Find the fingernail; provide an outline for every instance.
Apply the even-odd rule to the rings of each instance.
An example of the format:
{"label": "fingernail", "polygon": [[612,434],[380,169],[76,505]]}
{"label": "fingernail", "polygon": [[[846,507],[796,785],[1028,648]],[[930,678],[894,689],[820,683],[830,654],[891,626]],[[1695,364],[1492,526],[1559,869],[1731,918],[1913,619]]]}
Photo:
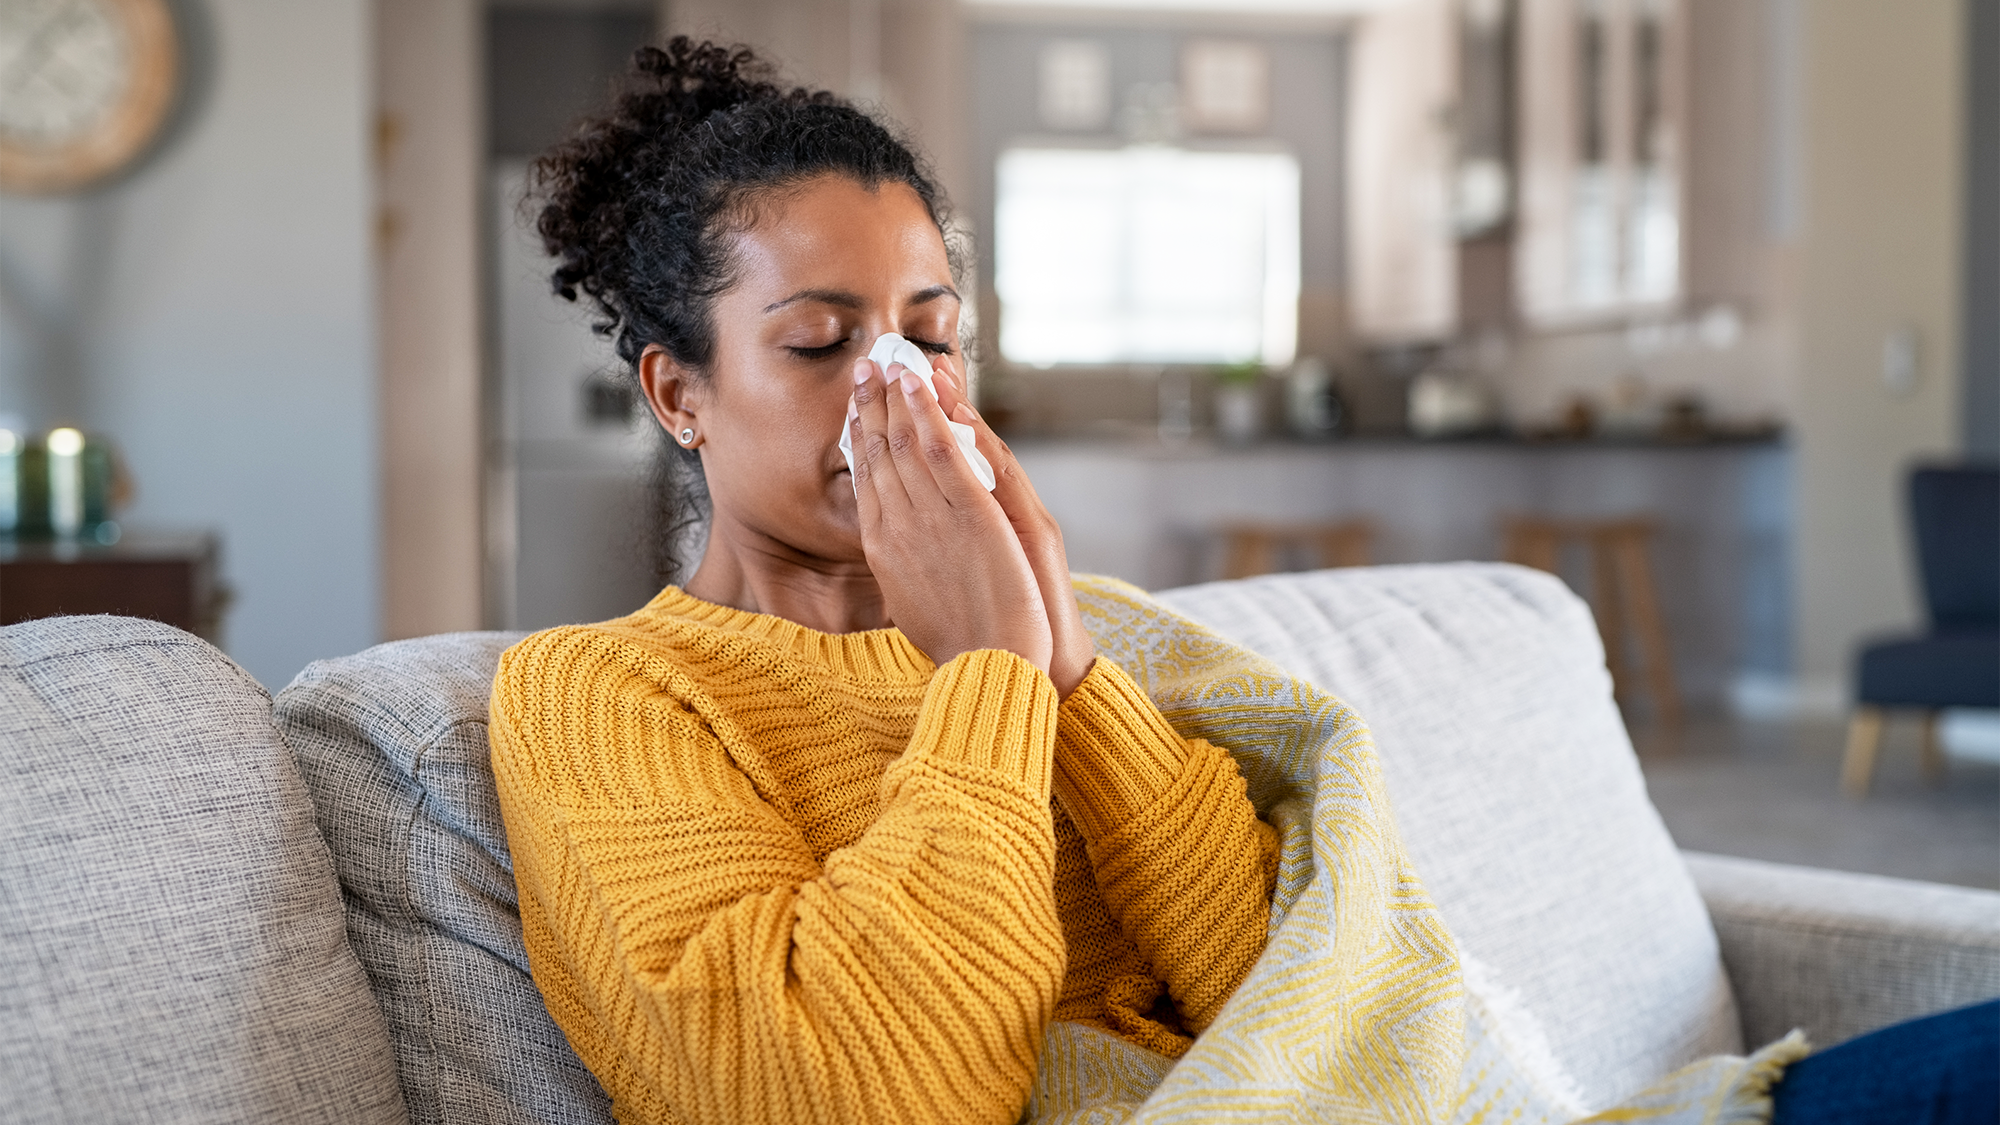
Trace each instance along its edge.
{"label": "fingernail", "polygon": [[871,376],[873,368],[872,361],[865,358],[857,361],[853,369],[853,381],[857,386],[866,384]]}
{"label": "fingernail", "polygon": [[955,419],[968,424],[976,418],[975,413],[968,404],[961,402],[955,407],[953,412]]}
{"label": "fingernail", "polygon": [[911,372],[906,369],[903,373],[900,380],[901,388],[906,395],[914,395],[921,384],[921,380]]}

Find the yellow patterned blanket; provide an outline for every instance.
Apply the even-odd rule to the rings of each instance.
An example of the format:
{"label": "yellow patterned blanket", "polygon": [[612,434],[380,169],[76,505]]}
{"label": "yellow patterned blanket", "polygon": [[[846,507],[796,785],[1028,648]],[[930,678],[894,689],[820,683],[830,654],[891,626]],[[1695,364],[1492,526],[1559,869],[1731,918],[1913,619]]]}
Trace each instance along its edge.
{"label": "yellow patterned blanket", "polygon": [[1267,950],[1220,1015],[1178,1063],[1086,1027],[1056,1023],[1047,1038],[1027,1119],[1038,1123],[1286,1121],[1487,1125],[1604,1121],[1715,1125],[1769,1120],[1769,1086],[1807,1047],[1798,1032],[1746,1058],[1712,1057],[1678,1071],[1624,1104],[1586,1117],[1585,1108],[1538,1080],[1532,1046],[1506,1040],[1489,998],[1468,989],[1462,956],[1398,839],[1371,735],[1343,703],[1116,580],[1078,578],[1077,596],[1100,653],[1116,661],[1146,688],[1176,730],[1231,750],[1260,814],[1282,833],[1283,848]]}

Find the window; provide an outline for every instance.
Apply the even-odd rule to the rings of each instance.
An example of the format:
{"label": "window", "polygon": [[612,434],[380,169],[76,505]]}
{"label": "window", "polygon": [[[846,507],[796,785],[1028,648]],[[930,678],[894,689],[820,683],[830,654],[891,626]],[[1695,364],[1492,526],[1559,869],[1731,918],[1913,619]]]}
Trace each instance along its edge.
{"label": "window", "polygon": [[998,159],[995,225],[995,285],[1001,304],[1000,349],[1010,361],[1041,366],[1061,364],[1290,362],[1295,351],[1300,277],[1298,163],[1289,153],[1219,152],[1140,146],[1118,149],[1014,148]]}

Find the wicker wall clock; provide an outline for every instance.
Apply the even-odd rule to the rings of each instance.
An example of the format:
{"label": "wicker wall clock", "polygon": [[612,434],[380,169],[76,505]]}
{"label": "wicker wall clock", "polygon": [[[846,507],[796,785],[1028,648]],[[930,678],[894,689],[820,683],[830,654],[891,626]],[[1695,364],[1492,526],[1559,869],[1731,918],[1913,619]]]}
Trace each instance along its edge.
{"label": "wicker wall clock", "polygon": [[55,193],[82,188],[116,174],[139,157],[158,134],[173,103],[179,66],[172,15],[165,0],[0,0],[0,190],[22,193]]}

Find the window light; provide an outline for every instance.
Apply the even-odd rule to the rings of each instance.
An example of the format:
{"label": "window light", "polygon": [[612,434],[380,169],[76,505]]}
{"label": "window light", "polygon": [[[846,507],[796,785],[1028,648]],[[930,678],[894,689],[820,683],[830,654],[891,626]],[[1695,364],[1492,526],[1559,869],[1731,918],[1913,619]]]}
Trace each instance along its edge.
{"label": "window light", "polygon": [[1195,151],[1144,146],[1119,149],[1016,148],[1002,153],[997,167],[995,281],[1001,304],[1000,350],[1010,360],[1034,365],[1126,363],[1290,363],[1295,351],[1299,286],[1299,170],[1295,158],[1284,153]]}

